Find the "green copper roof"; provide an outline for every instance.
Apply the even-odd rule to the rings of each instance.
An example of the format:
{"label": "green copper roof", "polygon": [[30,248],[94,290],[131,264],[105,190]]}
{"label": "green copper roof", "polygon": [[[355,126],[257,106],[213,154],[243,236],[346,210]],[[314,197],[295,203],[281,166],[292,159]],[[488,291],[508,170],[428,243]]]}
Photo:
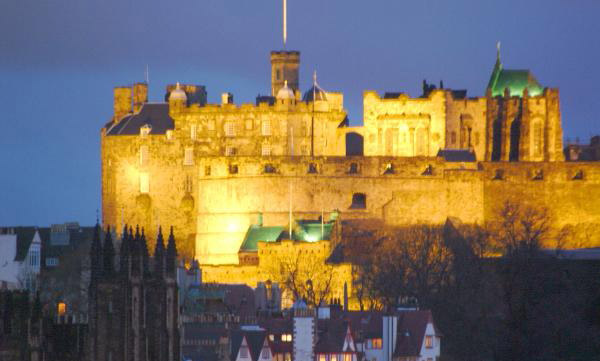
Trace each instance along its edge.
{"label": "green copper roof", "polygon": [[245,238],[239,251],[258,251],[258,241],[271,242],[275,242],[279,237],[283,231],[285,227],[276,226],[278,227],[266,227],[255,225],[251,225],[248,230],[246,234]]}
{"label": "green copper roof", "polygon": [[[292,235],[293,241],[313,242],[330,239],[333,225],[333,221],[322,223],[317,220],[297,220],[294,224]],[[258,242],[276,242],[280,237],[289,238],[287,227],[280,226],[272,227],[267,227],[256,225],[251,225],[248,229],[240,250],[242,252],[256,252],[258,249]]]}
{"label": "green copper roof", "polygon": [[298,228],[294,231],[295,240],[310,242],[315,242],[321,240],[328,240],[330,239],[333,223],[328,222],[323,224],[319,221],[303,221],[301,220],[297,222]]}
{"label": "green copper roof", "polygon": [[487,87],[487,89],[491,89],[492,96],[503,96],[505,88],[508,88],[510,92],[510,96],[522,96],[524,90],[527,88],[530,96],[535,96],[539,95],[543,92],[543,88],[532,74],[530,70],[514,70],[504,69],[500,60],[500,56],[498,51],[497,59]]}

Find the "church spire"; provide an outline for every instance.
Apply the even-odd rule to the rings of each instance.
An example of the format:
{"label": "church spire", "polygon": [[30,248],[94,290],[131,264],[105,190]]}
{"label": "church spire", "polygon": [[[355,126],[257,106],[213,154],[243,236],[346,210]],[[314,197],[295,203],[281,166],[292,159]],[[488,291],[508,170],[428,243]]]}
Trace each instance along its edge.
{"label": "church spire", "polygon": [[501,72],[502,72],[502,65],[500,55],[500,41],[498,41],[496,45],[497,51],[497,56],[495,65],[489,81],[487,87],[487,89],[491,89],[493,90],[497,82]]}
{"label": "church spire", "polygon": [[159,230],[156,243],[154,255],[154,265],[156,276],[159,277],[163,274],[164,270],[164,252],[165,254],[164,241],[162,231],[162,227],[159,227]]}
{"label": "church spire", "polygon": [[128,271],[130,252],[130,233],[128,233],[128,228],[126,224],[123,229],[120,248],[119,257],[120,265],[120,269],[119,269],[121,273],[127,275]]}
{"label": "church spire", "polygon": [[102,272],[102,247],[100,239],[100,227],[98,219],[94,228],[94,233],[90,251],[91,275],[91,281],[94,282],[98,280]]}
{"label": "church spire", "polygon": [[142,270],[144,275],[147,275],[149,271],[148,262],[149,264],[149,254],[146,240],[144,230],[142,227],[142,231],[139,245],[142,259]]}
{"label": "church spire", "polygon": [[171,225],[170,232],[166,253],[166,266],[167,274],[173,276],[175,273],[176,264],[177,252],[173,231],[173,227]]}

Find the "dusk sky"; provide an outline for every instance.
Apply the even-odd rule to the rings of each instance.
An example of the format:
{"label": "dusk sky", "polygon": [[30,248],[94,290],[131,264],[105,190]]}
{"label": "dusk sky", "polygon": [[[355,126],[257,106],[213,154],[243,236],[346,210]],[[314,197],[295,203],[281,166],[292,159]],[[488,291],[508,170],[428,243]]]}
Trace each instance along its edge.
{"label": "dusk sky", "polygon": [[[145,67],[149,67],[151,101],[162,101],[166,84],[180,82],[206,85],[210,102],[218,102],[220,92],[231,91],[237,104],[253,102],[257,94],[268,94],[270,86],[269,51],[281,49],[281,0],[102,0],[2,0],[0,14],[0,225],[39,225],[76,221],[86,225],[93,224],[100,205],[100,127],[110,119],[113,107],[112,87],[144,80]],[[490,1],[288,0],[288,49],[301,51],[301,89],[308,89],[313,70],[317,70],[319,83],[325,90],[342,91],[352,124],[362,124],[362,91],[367,90],[407,92],[418,97],[423,79],[438,83],[442,79],[448,88],[468,89],[470,96],[483,96],[496,56],[496,41],[501,41],[504,68],[529,68],[543,86],[560,88],[564,138],[588,142],[591,134],[600,134],[600,0]]]}

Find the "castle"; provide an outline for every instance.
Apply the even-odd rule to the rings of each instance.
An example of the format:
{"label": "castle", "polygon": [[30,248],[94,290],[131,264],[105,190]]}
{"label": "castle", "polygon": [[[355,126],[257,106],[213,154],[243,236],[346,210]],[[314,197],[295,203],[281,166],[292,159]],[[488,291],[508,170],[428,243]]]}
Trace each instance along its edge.
{"label": "castle", "polygon": [[[102,210],[104,224],[119,228],[125,223],[143,225],[149,238],[153,238],[160,224],[173,224],[177,234],[184,235],[176,245],[184,257],[197,259],[203,266],[203,278],[212,281],[257,283],[257,265],[243,261],[249,256],[242,246],[254,227],[296,227],[300,220],[316,220],[336,209],[344,220],[374,218],[389,225],[440,224],[452,216],[466,223],[482,224],[493,218],[498,207],[507,200],[515,199],[548,208],[555,227],[568,227],[583,233],[600,225],[600,164],[591,162],[564,162],[559,90],[542,86],[530,71],[505,69],[498,53],[484,97],[467,97],[466,91],[438,88],[425,83],[421,97],[389,92],[382,96],[373,91],[363,92],[364,125],[350,126],[343,105],[343,93],[323,90],[314,75],[311,89],[300,92],[300,53],[296,51],[272,51],[271,56],[271,95],[257,96],[255,104],[234,105],[232,94],[224,93],[220,104],[208,104],[204,86],[178,83],[167,87],[164,103],[148,103],[146,83],[114,89],[114,116],[101,128]],[[584,235],[572,235],[570,246],[599,246],[582,242]],[[280,232],[275,239],[293,238],[293,232]],[[261,244],[248,251],[257,255],[258,248],[277,245]],[[311,241],[327,239],[323,232]]]}

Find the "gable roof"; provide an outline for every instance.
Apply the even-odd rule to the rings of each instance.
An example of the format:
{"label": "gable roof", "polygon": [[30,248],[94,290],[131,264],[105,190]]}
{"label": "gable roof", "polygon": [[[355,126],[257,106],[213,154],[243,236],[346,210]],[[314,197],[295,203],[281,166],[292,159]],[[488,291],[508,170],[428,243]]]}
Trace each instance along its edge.
{"label": "gable roof", "polygon": [[348,328],[348,322],[343,320],[325,319],[320,319],[318,322],[318,335],[317,342],[315,346],[315,353],[338,353],[342,352],[346,335]]}
{"label": "gable roof", "polygon": [[407,311],[399,313],[398,320],[397,341],[394,353],[394,357],[402,357],[419,356],[420,354],[424,339],[427,326],[433,320],[431,311]]}
{"label": "gable roof", "polygon": [[141,127],[147,124],[151,126],[150,135],[161,134],[166,134],[166,131],[170,129],[174,129],[174,121],[169,115],[169,103],[145,103],[142,107],[139,113],[126,115],[113,126],[109,122],[106,126],[107,130],[106,136],[121,135],[139,135]]}
{"label": "gable roof", "polygon": [[231,360],[234,361],[236,360],[243,340],[245,337],[249,350],[250,357],[252,361],[257,361],[264,344],[266,337],[266,331],[253,331],[239,330],[232,332],[231,343],[232,347]]}

